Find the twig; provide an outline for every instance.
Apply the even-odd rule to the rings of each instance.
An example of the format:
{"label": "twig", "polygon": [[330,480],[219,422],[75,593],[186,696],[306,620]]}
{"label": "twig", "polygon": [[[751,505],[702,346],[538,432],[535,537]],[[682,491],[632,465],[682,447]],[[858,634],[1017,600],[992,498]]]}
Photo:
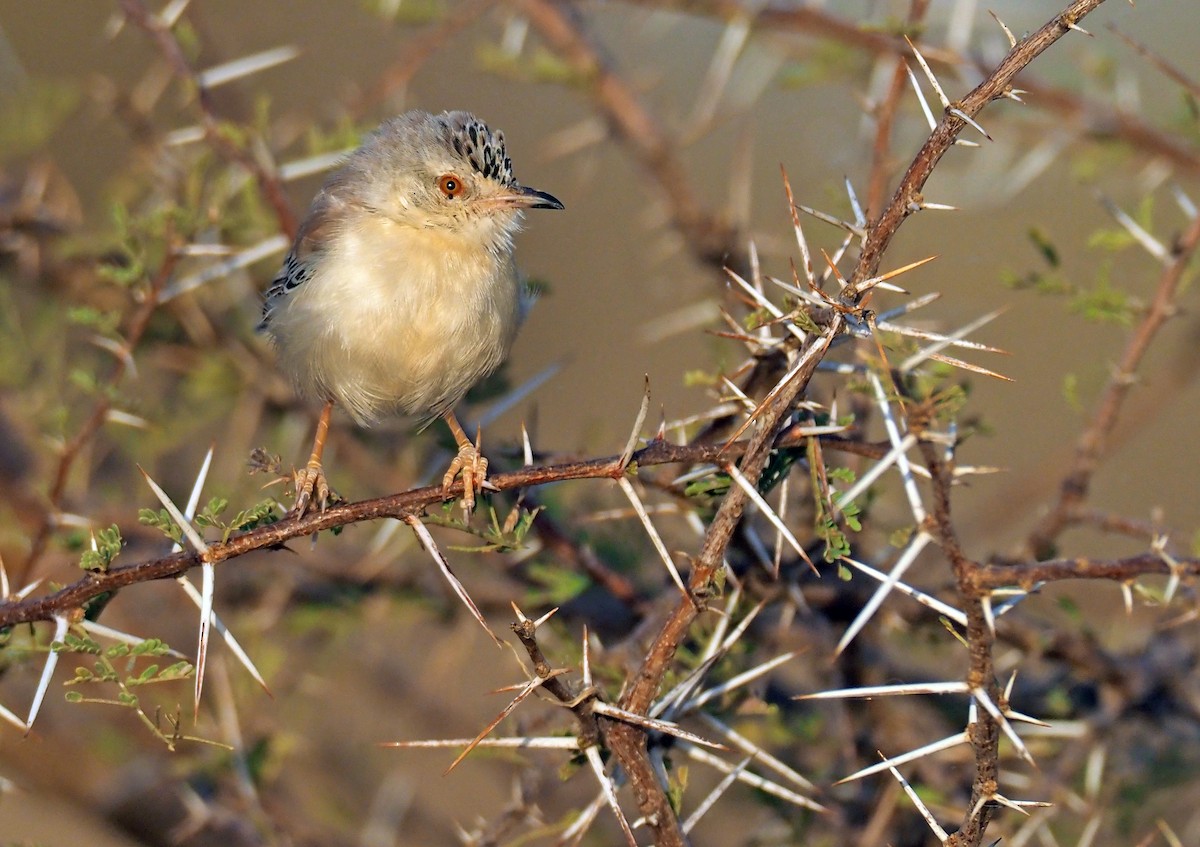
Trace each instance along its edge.
{"label": "twig", "polygon": [[[321,512],[311,513],[299,519],[291,518],[231,538],[226,544],[210,544],[208,560],[216,565],[256,550],[279,548],[288,541],[321,531],[385,517],[402,519],[420,513],[428,506],[461,496],[461,482],[447,490],[435,485],[374,499],[336,505]],[[49,620],[59,612],[78,608],[92,598],[115,589],[147,581],[180,576],[200,564],[199,557],[192,553],[177,553],[165,557],[112,567],[103,574],[91,574],[51,594],[0,603],[0,629],[17,623]],[[512,490],[570,480],[615,478],[623,473],[619,455],[600,458],[529,467],[489,477],[489,482],[499,491]],[[717,445],[680,446],[661,441],[656,441],[633,454],[632,461],[640,468],[666,464],[692,464],[715,461],[719,457],[731,458],[742,454],[751,445],[734,444],[724,451]]]}
{"label": "twig", "polygon": [[[884,254],[902,222],[918,207],[921,191],[937,164],[968,122],[948,111],[914,158],[884,211],[868,230],[859,261],[845,293],[849,296],[856,294],[856,286],[877,274]],[[1004,96],[1019,72],[1070,30],[1067,22],[1076,22],[1099,6],[1105,0],[1075,0],[1061,13],[1037,31],[1018,42],[1001,62],[979,85],[960,101],[951,104],[954,109],[972,118],[993,100]]]}
{"label": "twig", "polygon": [[1186,269],[1200,246],[1200,216],[1196,216],[1173,248],[1174,259],[1161,273],[1154,297],[1141,321],[1130,336],[1115,370],[1093,413],[1091,420],[1077,442],[1073,465],[1060,484],[1058,500],[1031,532],[1026,542],[1026,548],[1034,558],[1045,558],[1052,555],[1057,537],[1073,520],[1088,496],[1091,481],[1136,375],[1137,370],[1150,346],[1167,320],[1176,313],[1175,299]]}
{"label": "twig", "polygon": [[129,318],[122,346],[122,354],[115,357],[113,367],[98,394],[90,415],[61,450],[47,498],[48,502],[33,537],[29,555],[20,567],[14,571],[13,580],[18,587],[26,584],[33,576],[54,531],[72,469],[76,460],[104,424],[113,406],[116,387],[124,377],[132,364],[132,353],[141,341],[160,302],[160,297],[180,258],[174,232],[169,230],[165,235],[166,253],[161,265],[150,279],[140,303]]}
{"label": "twig", "polygon": [[720,269],[728,265],[739,268],[747,264],[740,251],[738,234],[730,225],[705,209],[675,151],[675,145],[658,121],[642,103],[633,90],[610,66],[598,47],[592,43],[570,4],[545,0],[515,0],[515,5],[527,16],[534,27],[546,41],[580,76],[612,130],[656,181],[667,204],[674,224],[699,259]]}

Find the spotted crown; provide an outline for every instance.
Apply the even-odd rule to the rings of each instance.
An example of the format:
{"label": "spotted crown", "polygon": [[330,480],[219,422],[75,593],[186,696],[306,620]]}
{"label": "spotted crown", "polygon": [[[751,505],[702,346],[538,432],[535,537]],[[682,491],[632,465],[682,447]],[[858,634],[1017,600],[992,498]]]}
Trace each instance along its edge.
{"label": "spotted crown", "polygon": [[493,132],[481,121],[470,116],[462,117],[447,115],[441,117],[454,151],[469,162],[473,170],[484,177],[510,187],[516,185],[511,160],[506,152],[503,133],[499,131]]}

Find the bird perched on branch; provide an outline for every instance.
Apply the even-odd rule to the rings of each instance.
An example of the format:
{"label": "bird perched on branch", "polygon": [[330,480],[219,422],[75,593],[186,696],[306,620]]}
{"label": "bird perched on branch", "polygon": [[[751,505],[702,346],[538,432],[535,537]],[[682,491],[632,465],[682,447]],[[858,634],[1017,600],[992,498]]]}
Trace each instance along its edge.
{"label": "bird perched on branch", "polygon": [[462,110],[435,115],[414,110],[384,123],[332,173],[316,196],[277,277],[267,291],[260,328],[269,334],[277,351],[279,365],[303,395],[324,401],[310,459],[295,475],[296,500],[291,513],[302,515],[314,501],[323,509],[331,494],[321,463],[333,405],[341,405],[359,425],[369,426],[385,415],[400,413],[426,421],[442,415],[456,440],[459,451],[442,481],[447,490],[462,473],[465,509],[473,508],[474,493],[486,477],[487,462],[456,420],[453,409],[472,386],[495,370],[506,358],[523,316],[523,285],[513,260],[513,241],[525,209],[564,209],[553,195],[518,184],[501,134]]}

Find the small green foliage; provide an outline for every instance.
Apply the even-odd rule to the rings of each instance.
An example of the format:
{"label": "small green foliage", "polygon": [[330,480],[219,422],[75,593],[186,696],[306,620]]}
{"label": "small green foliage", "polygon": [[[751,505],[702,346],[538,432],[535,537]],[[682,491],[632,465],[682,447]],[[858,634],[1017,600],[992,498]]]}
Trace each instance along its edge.
{"label": "small green foliage", "polygon": [[774,319],[774,315],[764,307],[747,313],[742,320],[743,327],[749,331],[754,330],[771,323]]}
{"label": "small green foliage", "polygon": [[19,158],[43,147],[75,110],[80,102],[82,91],[78,83],[54,80],[19,78],[24,75],[10,74],[0,105],[0,162]]}
{"label": "small green foliage", "polygon": [[425,520],[436,525],[460,530],[481,539],[483,544],[470,547],[462,546],[452,546],[448,549],[464,552],[482,553],[489,552],[509,552],[522,549],[525,545],[524,541],[542,507],[531,509],[515,506],[501,523],[494,507],[490,502],[488,507],[489,519],[487,528],[476,528],[459,516],[456,502],[444,502],[441,515],[428,514]]}
{"label": "small green foliage", "polygon": [[1062,596],[1057,599],[1057,604],[1060,610],[1065,613],[1072,623],[1078,626],[1085,624],[1085,617],[1077,602],[1072,597]]}
{"label": "small green foliage", "polygon": [[852,581],[852,571],[845,565],[839,561],[837,565],[837,575],[840,580],[847,582]]}
{"label": "small green foliage", "polygon": [[52,642],[51,651],[60,653],[64,652],[99,655],[102,649],[99,643],[85,634],[81,635],[68,631],[63,640]]}
{"label": "small green foliage", "polygon": [[476,52],[477,61],[486,71],[506,78],[530,82],[549,83],[578,88],[588,81],[590,75],[581,72],[574,66],[554,52],[541,48],[517,54],[492,44],[486,44],[479,47]]}
{"label": "small green foliage", "polygon": [[[1113,226],[1099,229],[1092,233],[1088,240],[1088,247],[1113,252],[1119,252],[1137,244],[1137,240],[1131,232],[1123,226]],[[1142,199],[1137,210],[1131,217],[1143,230],[1151,233],[1154,229],[1153,215],[1154,207],[1154,199],[1152,194],[1147,193]]]}
{"label": "small green foliage", "polygon": [[234,531],[245,532],[275,523],[279,520],[279,506],[274,499],[267,499],[237,513],[232,520],[229,525]]}
{"label": "small green foliage", "polygon": [[222,525],[220,517],[228,507],[228,498],[214,497],[205,506],[195,518],[195,522],[199,526],[218,527]]}
{"label": "small green foliage", "polygon": [[177,525],[166,509],[153,510],[146,508],[141,508],[138,514],[138,520],[140,524],[150,526],[158,529],[171,540],[176,543],[182,543],[183,537],[182,529]]}
{"label": "small green foliage", "polygon": [[855,481],[857,477],[853,470],[843,467],[841,468],[829,468],[826,470],[827,478],[833,482],[840,482],[851,486]]}
{"label": "small green foliage", "polygon": [[560,606],[576,598],[591,586],[591,580],[584,574],[555,565],[533,563],[527,569],[527,577],[536,587],[526,590],[524,602],[527,607],[550,606]]}
{"label": "small green foliage", "polygon": [[1025,290],[1031,290],[1039,294],[1059,296],[1069,294],[1074,290],[1074,286],[1058,273],[1045,273],[1037,271],[1029,271],[1021,276],[1008,269],[1001,271],[1001,283],[1009,289],[1018,291]]}
{"label": "small green foliage", "polygon": [[669,776],[667,794],[671,807],[678,816],[683,808],[684,795],[688,786],[689,770],[687,766],[678,766]]}
{"label": "small green foliage", "polygon": [[779,86],[784,89],[806,88],[824,81],[833,76],[842,74],[852,68],[864,68],[862,56],[847,46],[830,39],[814,44],[814,50],[808,51],[806,60],[788,63],[783,66],[777,76]]}
{"label": "small green foliage", "polygon": [[123,540],[118,527],[114,524],[108,528],[100,530],[93,535],[94,549],[84,551],[79,564],[80,569],[96,572],[106,572],[119,553],[123,544]]}
{"label": "small green foliage", "polygon": [[1074,373],[1066,373],[1063,378],[1062,390],[1064,399],[1070,408],[1078,412],[1083,410],[1083,404],[1079,395],[1079,382],[1078,375]]}
{"label": "small green foliage", "polygon": [[69,306],[66,310],[66,318],[72,323],[95,331],[104,335],[110,335],[116,331],[121,319],[120,311],[113,310],[102,310],[90,305]]}
{"label": "small green foliage", "polygon": [[200,213],[195,210],[189,211],[177,206],[162,206],[146,211],[138,210],[135,215],[125,204],[117,203],[112,206],[112,219],[115,230],[115,242],[106,255],[106,261],[97,266],[97,273],[103,278],[122,288],[131,288],[140,283],[145,283],[151,275],[150,268],[160,268],[169,251],[174,249],[177,239],[186,237],[198,222],[192,218]]}
{"label": "small green foliage", "polygon": [[1124,326],[1130,326],[1141,305],[1126,293],[1111,286],[1107,279],[1102,277],[1093,288],[1079,290],[1072,299],[1070,306],[1072,312],[1082,315],[1087,320],[1115,323]]}
{"label": "small green foliage", "polygon": [[1039,227],[1034,226],[1028,230],[1027,235],[1048,266],[1052,268],[1058,268],[1061,264],[1061,254],[1047,233]]}
{"label": "small green foliage", "polygon": [[[703,498],[718,498],[724,496],[729,490],[732,480],[728,474],[714,471],[711,475],[689,481],[684,490],[685,496],[696,499]],[[764,478],[760,477],[760,485]],[[764,469],[764,477],[767,473]]]}
{"label": "small green foliage", "polygon": [[[96,657],[90,666],[78,665],[74,670],[74,676],[63,684],[74,689],[65,693],[66,702],[78,704],[87,703],[114,705],[133,710],[141,723],[171,750],[180,740],[206,741],[182,735],[178,716],[164,718],[159,708],[147,709],[132,689],[163,683],[176,683],[192,678],[195,668],[183,659],[164,666],[156,662],[142,663],[148,658],[167,656],[172,652],[169,646],[159,639],[149,639],[131,644],[122,642],[103,647],[79,628],[72,628],[61,642],[54,643],[52,647],[56,652]],[[114,685],[116,690],[112,697],[88,696],[83,689],[94,690]]]}
{"label": "small green foliage", "polygon": [[789,320],[806,333],[814,335],[821,334],[822,330],[804,307],[800,307],[788,315]]}
{"label": "small green foliage", "polygon": [[824,559],[828,562],[833,562],[850,555],[851,551],[851,545],[848,538],[833,518],[824,515],[816,524],[816,535],[825,542]]}
{"label": "small green foliage", "polygon": [[860,507],[855,503],[849,503],[841,507],[842,515],[846,525],[850,529],[855,532],[861,532],[862,526],[859,516],[861,513]]}
{"label": "small green foliage", "polygon": [[719,375],[700,369],[692,369],[684,372],[683,379],[683,385],[688,388],[695,387],[711,387],[717,385],[720,381]]}
{"label": "small green foliage", "polygon": [[897,528],[890,534],[888,542],[891,546],[898,549],[907,546],[913,535],[915,527],[911,526]]}
{"label": "small green foliage", "polygon": [[91,372],[82,368],[74,368],[69,372],[68,377],[72,384],[86,394],[95,394],[100,386],[96,376]]}

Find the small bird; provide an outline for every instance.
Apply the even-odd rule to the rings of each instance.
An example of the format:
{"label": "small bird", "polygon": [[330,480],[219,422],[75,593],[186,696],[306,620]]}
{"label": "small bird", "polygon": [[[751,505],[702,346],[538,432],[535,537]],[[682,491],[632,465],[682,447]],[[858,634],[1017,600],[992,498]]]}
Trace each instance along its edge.
{"label": "small bird", "polygon": [[442,482],[447,490],[461,472],[466,510],[473,508],[475,491],[486,479],[487,462],[456,420],[453,408],[473,385],[493,372],[507,356],[529,302],[513,259],[513,241],[525,209],[564,209],[553,195],[520,185],[514,177],[503,134],[465,111],[430,114],[413,110],[384,123],[330,175],[314,199],[282,267],[266,294],[260,329],[271,337],[280,367],[302,395],[324,402],[308,464],[295,474],[296,501],[290,513],[302,516],[314,500],[323,509],[331,496],[321,461],[334,403],[341,405],[360,426],[369,426],[388,414],[412,415],[424,423],[442,415],[456,440],[458,452]]}

